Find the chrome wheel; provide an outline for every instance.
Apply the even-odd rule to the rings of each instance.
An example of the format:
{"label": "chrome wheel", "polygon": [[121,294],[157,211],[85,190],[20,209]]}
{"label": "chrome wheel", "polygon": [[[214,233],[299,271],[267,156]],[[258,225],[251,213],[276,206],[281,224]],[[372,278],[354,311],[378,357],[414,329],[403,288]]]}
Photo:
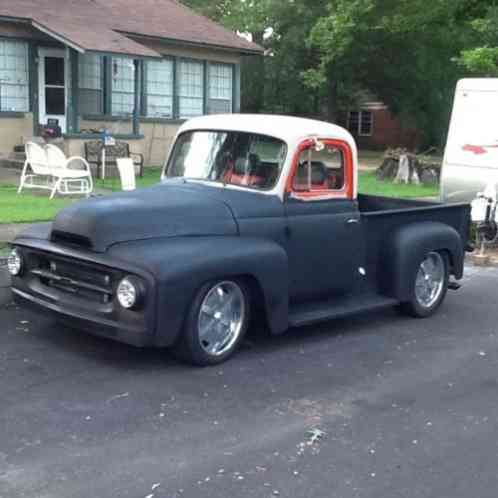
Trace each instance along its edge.
{"label": "chrome wheel", "polygon": [[237,283],[230,281],[219,282],[209,290],[202,301],[199,312],[198,325],[199,342],[203,350],[210,355],[215,356],[220,356],[230,350],[237,341],[242,331],[246,318],[246,310],[245,297],[243,291]]}
{"label": "chrome wheel", "polygon": [[436,252],[430,252],[420,265],[417,273],[415,285],[415,297],[420,306],[424,308],[431,308],[439,299],[444,289],[446,274],[446,270],[444,261],[441,255]]}

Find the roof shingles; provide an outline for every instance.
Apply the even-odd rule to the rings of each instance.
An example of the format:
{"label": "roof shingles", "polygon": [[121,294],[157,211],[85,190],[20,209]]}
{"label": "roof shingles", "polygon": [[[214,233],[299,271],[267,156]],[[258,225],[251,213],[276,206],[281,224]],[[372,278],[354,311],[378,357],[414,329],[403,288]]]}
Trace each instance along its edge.
{"label": "roof shingles", "polygon": [[196,13],[174,0],[104,0],[3,0],[0,4],[0,16],[19,18],[30,20],[41,27],[58,35],[74,45],[84,50],[118,53],[142,56],[157,56],[158,54],[151,49],[126,37],[126,33],[223,48],[241,52],[258,53],[262,51],[261,47],[242,38],[214,22]]}

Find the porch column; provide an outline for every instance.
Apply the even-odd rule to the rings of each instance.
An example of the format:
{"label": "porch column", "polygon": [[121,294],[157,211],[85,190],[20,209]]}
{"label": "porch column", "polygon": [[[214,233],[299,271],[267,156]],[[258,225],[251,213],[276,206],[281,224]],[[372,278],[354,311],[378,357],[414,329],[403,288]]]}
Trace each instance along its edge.
{"label": "porch column", "polygon": [[241,66],[240,62],[234,65],[233,80],[233,104],[232,113],[241,113]]}
{"label": "porch column", "polygon": [[79,125],[79,53],[75,50],[69,47],[69,60],[71,80],[71,91],[69,94],[67,114],[68,122],[67,128],[69,133],[75,134],[80,132]]}
{"label": "porch column", "polygon": [[135,86],[134,101],[133,124],[133,134],[138,135],[140,131],[140,113],[141,91],[141,85],[142,81],[141,72],[142,65],[140,60],[134,60],[134,74]]}

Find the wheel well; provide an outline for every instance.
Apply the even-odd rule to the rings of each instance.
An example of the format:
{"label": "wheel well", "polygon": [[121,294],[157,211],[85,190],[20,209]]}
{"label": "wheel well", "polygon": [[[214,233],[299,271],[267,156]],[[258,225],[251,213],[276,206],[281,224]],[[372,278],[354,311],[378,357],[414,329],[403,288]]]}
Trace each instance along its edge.
{"label": "wheel well", "polygon": [[449,269],[448,267],[449,273],[450,275],[454,274],[454,258],[450,250],[446,249],[439,249],[438,252],[445,254],[447,258],[449,265]]}
{"label": "wheel well", "polygon": [[268,320],[267,311],[265,303],[265,297],[264,292],[258,280],[252,275],[245,274],[247,275],[240,275],[239,278],[246,284],[250,294],[250,301],[251,307],[258,311],[253,314],[253,318],[263,318],[265,326],[268,326]]}

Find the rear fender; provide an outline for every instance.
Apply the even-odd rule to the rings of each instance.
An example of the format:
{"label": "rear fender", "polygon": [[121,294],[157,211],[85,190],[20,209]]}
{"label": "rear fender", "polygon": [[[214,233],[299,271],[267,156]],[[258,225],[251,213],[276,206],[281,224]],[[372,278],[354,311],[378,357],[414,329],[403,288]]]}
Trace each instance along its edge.
{"label": "rear fender", "polygon": [[435,222],[421,222],[407,225],[397,229],[388,240],[384,250],[379,269],[379,278],[381,287],[384,293],[402,301],[406,301],[411,297],[414,274],[424,256],[431,251],[444,251],[448,254],[451,274],[457,279],[463,278],[464,248],[460,234],[452,227],[443,223]]}

